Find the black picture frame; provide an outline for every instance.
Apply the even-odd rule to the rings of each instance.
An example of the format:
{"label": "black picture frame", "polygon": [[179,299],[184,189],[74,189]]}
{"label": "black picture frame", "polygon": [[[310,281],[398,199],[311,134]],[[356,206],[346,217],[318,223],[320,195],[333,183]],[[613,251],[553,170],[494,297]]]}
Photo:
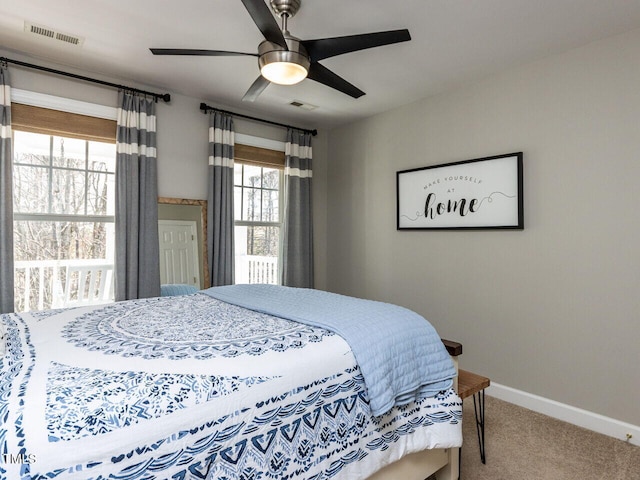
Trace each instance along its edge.
{"label": "black picture frame", "polygon": [[445,230],[468,229],[524,229],[523,194],[523,151],[405,170],[396,172],[397,230]]}

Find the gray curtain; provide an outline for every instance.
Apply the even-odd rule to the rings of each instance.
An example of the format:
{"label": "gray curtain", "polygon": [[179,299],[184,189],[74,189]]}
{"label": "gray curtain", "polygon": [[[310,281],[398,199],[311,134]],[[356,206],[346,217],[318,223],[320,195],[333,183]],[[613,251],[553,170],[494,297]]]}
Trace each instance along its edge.
{"label": "gray curtain", "polygon": [[11,118],[11,99],[8,72],[4,66],[0,64],[0,313],[14,312],[14,277],[13,244],[13,212],[12,175],[12,149]]}
{"label": "gray curtain", "polygon": [[313,264],[312,192],[311,188],[312,180],[312,157],[311,134],[288,128],[285,149],[285,213],[283,239],[283,253],[282,284],[286,286],[312,288],[314,279]]}
{"label": "gray curtain", "polygon": [[234,135],[234,128],[232,116],[214,111],[210,115],[209,138],[208,197],[207,239],[209,256],[208,260],[211,279],[211,286],[229,285],[234,283]]}
{"label": "gray curtain", "polygon": [[116,186],[116,209],[115,226],[116,230],[115,297],[117,301],[130,299],[160,296],[159,247],[158,231],[157,188],[156,132],[155,102],[142,96],[121,91],[119,97],[117,129]]}

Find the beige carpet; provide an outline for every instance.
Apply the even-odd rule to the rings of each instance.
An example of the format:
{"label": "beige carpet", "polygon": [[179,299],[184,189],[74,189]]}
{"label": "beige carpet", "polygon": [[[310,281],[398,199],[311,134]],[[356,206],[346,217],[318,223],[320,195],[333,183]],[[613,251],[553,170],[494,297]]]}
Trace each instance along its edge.
{"label": "beige carpet", "polygon": [[486,396],[486,466],[481,463],[473,413],[473,399],[465,398],[463,426],[464,443],[462,454],[461,480],[640,480],[640,447],[630,445],[623,441],[595,433],[491,397]]}

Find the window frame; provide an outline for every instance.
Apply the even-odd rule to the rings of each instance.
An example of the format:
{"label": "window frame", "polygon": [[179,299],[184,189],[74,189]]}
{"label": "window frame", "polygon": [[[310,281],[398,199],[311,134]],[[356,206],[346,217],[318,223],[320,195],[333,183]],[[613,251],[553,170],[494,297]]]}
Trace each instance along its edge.
{"label": "window frame", "polygon": [[[12,107],[12,113],[11,122],[12,130],[56,136],[92,141],[116,143],[117,123],[117,109],[115,108],[26,90],[12,89],[11,93]],[[79,216],[66,214],[18,213],[14,212],[14,221],[27,221],[31,219],[43,221],[76,221]],[[86,201],[84,222],[94,222],[115,223],[115,214],[104,216],[86,215]],[[76,171],[81,170],[64,167],[52,167],[51,160],[48,167],[33,167]],[[85,163],[85,179],[89,171]],[[23,166],[27,165],[14,162],[14,165]],[[50,160],[53,153],[50,146]],[[89,160],[85,153],[85,162]],[[106,172],[115,175],[115,168],[113,172]],[[52,181],[51,175],[48,182]]]}
{"label": "window frame", "polygon": [[[285,193],[284,184],[285,179],[284,170],[285,162],[284,147],[280,150],[255,145],[249,145],[245,143],[236,143],[234,147],[234,177],[235,179],[235,165],[252,166],[263,168],[277,169],[279,172],[278,205],[278,222],[242,220],[236,220],[235,215],[236,208],[234,204],[234,229],[237,227],[278,227],[278,284],[281,284],[282,272],[284,218]],[[257,145],[268,143],[271,147],[275,142],[255,137],[241,136],[243,140],[256,141]],[[235,196],[236,183],[234,179],[234,196]],[[250,188],[243,185],[242,183],[241,188]],[[261,171],[261,178],[265,174]],[[242,205],[239,210],[242,212]],[[242,177],[244,181],[244,171]],[[260,186],[259,190],[264,190]],[[245,196],[241,195],[241,200]]]}
{"label": "window frame", "polygon": [[[48,174],[48,184],[49,198],[47,203],[48,213],[39,212],[35,213],[17,212],[14,210],[13,215],[14,221],[55,221],[66,222],[115,223],[115,212],[111,215],[91,215],[87,214],[88,203],[87,192],[87,181],[90,173],[96,173],[115,176],[115,167],[113,171],[102,171],[89,168],[89,141],[96,141],[107,143],[104,139],[76,138],[85,142],[84,147],[84,168],[60,167],[54,165],[54,137],[75,138],[68,135],[59,135],[45,132],[43,128],[39,132],[23,129],[21,125],[14,127],[12,122],[12,141],[15,146],[15,132],[18,131],[26,132],[49,136],[49,160],[47,165],[35,165],[27,163],[21,163],[14,160],[12,165],[22,167],[47,170]],[[84,175],[85,185],[84,214],[80,215],[64,214],[60,214],[51,212],[51,208],[53,204],[52,194],[53,186],[53,172],[58,171],[78,172]]]}
{"label": "window frame", "polygon": [[[20,167],[46,169],[48,185],[47,213],[30,213],[14,211],[13,218],[14,222],[72,222],[80,224],[94,223],[111,224],[110,230],[115,228],[115,204],[110,210],[114,213],[104,215],[96,214],[88,214],[91,200],[89,194],[91,187],[87,182],[92,172],[108,175],[103,180],[109,182],[109,174],[115,180],[115,163],[112,169],[96,170],[91,163],[91,149],[88,142],[94,141],[116,145],[117,117],[117,108],[60,97],[17,89],[12,89],[12,132],[28,132],[49,136],[49,144],[48,161],[46,165],[38,165],[18,162],[14,156],[13,165]],[[50,212],[54,204],[51,193],[54,180],[52,174],[68,171],[84,175],[83,214],[55,213]],[[76,168],[72,165],[56,165],[54,160],[55,152],[53,137],[73,138],[84,141],[83,168]],[[108,264],[115,266],[115,246],[109,242],[105,245]],[[39,294],[38,305],[42,309],[42,289]],[[30,310],[30,300],[26,306],[26,311]],[[27,294],[27,301],[31,297]]]}
{"label": "window frame", "polygon": [[[278,170],[279,174],[279,178],[278,182],[279,188],[275,189],[260,187],[251,187],[243,185],[236,185],[234,181],[234,195],[235,193],[235,188],[239,187],[243,189],[253,189],[263,191],[278,191],[278,216],[279,220],[277,222],[245,220],[236,220],[234,211],[234,225],[245,226],[282,226],[283,222],[282,216],[284,205],[283,193],[284,169],[266,165],[260,165],[259,168],[268,168]],[[243,166],[259,166],[254,164],[248,163],[241,161],[234,161],[234,169],[236,163]],[[261,179],[264,179],[264,172],[261,170]],[[244,200],[244,195],[240,195],[243,202]],[[239,211],[243,211],[241,206]],[[262,206],[262,197],[260,203]]]}

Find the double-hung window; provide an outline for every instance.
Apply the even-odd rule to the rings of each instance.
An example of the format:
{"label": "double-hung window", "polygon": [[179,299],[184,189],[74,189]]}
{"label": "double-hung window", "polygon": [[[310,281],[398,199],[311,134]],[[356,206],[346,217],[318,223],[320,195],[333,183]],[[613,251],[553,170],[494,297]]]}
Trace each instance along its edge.
{"label": "double-hung window", "polygon": [[12,124],[14,159],[13,170],[14,220],[15,311],[25,311],[109,302],[113,300],[113,277],[115,242],[115,122],[105,120],[99,130],[87,125],[95,122],[83,116],[15,104]]}
{"label": "double-hung window", "polygon": [[257,283],[280,284],[279,270],[281,266],[280,260],[283,204],[282,188],[284,180],[283,169],[284,155],[280,152],[237,144],[235,150],[234,170],[235,272],[235,283]]}

